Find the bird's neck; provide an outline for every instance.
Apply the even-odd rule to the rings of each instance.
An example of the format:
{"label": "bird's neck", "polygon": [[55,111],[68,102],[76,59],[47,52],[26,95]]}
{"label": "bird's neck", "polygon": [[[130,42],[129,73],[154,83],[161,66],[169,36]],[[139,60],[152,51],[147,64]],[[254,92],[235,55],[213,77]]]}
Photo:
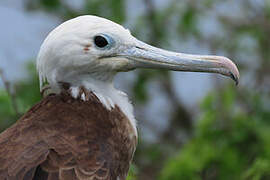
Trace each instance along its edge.
{"label": "bird's neck", "polygon": [[88,101],[90,99],[89,95],[93,93],[96,96],[106,109],[111,110],[117,106],[119,107],[122,112],[126,115],[134,129],[137,137],[136,121],[133,112],[133,107],[129,100],[127,95],[125,93],[114,88],[113,81],[111,80],[106,81],[94,79],[88,77],[87,79],[80,79],[80,81],[75,81],[67,83],[68,82],[60,82],[59,86],[55,89],[60,89],[60,91],[56,92],[53,93],[61,93],[61,91],[68,91],[71,96],[76,99],[80,99],[84,101]]}

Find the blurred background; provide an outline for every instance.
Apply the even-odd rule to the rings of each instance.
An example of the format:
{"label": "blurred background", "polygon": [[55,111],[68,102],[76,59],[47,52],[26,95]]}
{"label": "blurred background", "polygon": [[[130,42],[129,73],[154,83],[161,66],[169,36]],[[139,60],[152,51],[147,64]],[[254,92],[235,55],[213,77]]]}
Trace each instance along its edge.
{"label": "blurred background", "polygon": [[135,37],[155,46],[174,51],[187,53],[223,55],[233,60],[239,68],[241,76],[239,85],[235,87],[234,82],[222,76],[203,73],[172,72],[156,70],[136,70],[132,72],[118,74],[115,81],[116,87],[126,92],[135,106],[135,114],[138,121],[139,143],[129,175],[128,180],[226,180],[230,179],[270,180],[270,0],[264,0],[155,0],[4,0],[0,0],[0,20],[1,24],[0,35],[0,131],[4,130],[12,124],[33,105],[41,99],[35,65],[35,61],[40,45],[49,32],[60,23],[76,16],[86,14],[98,15],[107,18],[123,25],[130,30]]}

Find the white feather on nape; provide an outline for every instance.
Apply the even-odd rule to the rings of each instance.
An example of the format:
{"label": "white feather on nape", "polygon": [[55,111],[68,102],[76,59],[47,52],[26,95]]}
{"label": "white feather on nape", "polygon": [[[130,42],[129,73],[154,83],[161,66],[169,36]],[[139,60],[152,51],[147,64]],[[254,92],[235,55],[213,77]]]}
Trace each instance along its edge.
{"label": "white feather on nape", "polygon": [[85,93],[82,93],[81,98],[83,101],[86,101],[86,98]]}
{"label": "white feather on nape", "polygon": [[71,94],[73,98],[77,99],[79,95],[79,88],[77,87],[73,87],[69,88],[71,89]]}
{"label": "white feather on nape", "polygon": [[99,93],[95,92],[93,92],[104,106],[109,110],[113,110],[111,109],[115,107],[115,105],[111,99],[109,98],[111,97],[106,97]]}

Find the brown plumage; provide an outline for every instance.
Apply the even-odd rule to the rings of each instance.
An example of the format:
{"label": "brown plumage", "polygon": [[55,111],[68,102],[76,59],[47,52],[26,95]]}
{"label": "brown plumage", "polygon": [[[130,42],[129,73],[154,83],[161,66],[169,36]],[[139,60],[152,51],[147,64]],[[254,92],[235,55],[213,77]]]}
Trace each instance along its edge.
{"label": "brown plumage", "polygon": [[0,135],[0,180],[29,180],[31,179],[44,180],[123,180],[126,178],[131,160],[137,143],[137,138],[133,129],[129,121],[117,106],[109,112],[98,100],[93,93],[88,93],[88,101],[84,101],[72,98],[68,93],[62,93],[58,95],[53,94],[46,97],[32,108],[16,123]]}

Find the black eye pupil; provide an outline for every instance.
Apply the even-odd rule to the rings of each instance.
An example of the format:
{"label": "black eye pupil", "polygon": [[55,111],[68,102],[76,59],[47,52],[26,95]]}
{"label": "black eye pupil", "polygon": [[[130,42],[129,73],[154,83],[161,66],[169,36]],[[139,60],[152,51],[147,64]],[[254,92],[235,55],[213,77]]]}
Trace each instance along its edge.
{"label": "black eye pupil", "polygon": [[98,47],[102,48],[108,45],[108,41],[106,40],[107,39],[101,36],[96,36],[94,39],[95,45]]}

